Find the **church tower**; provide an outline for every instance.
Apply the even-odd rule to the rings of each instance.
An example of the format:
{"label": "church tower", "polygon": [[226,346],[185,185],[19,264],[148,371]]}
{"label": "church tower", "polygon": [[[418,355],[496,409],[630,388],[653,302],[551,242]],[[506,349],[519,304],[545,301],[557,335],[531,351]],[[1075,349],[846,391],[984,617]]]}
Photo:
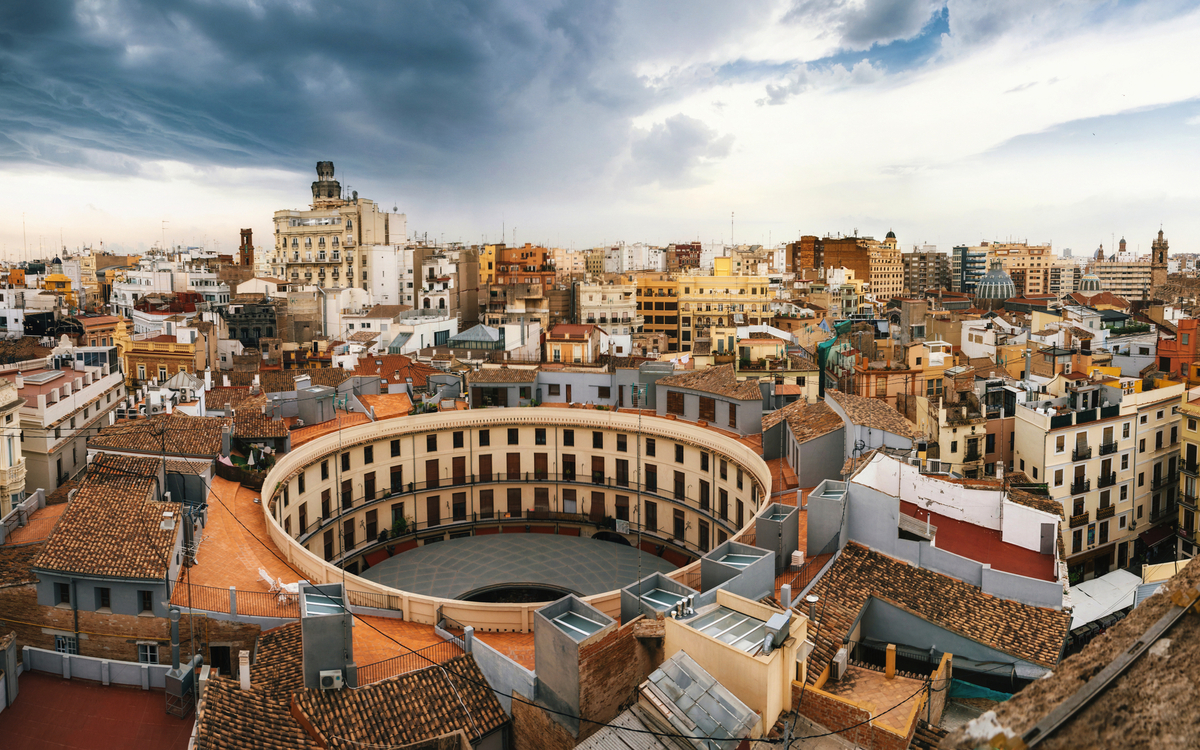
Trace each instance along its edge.
{"label": "church tower", "polygon": [[240,229],[241,243],[239,247],[239,264],[242,266],[254,266],[254,250],[252,238],[252,229],[248,228]]}
{"label": "church tower", "polygon": [[332,161],[319,161],[316,168],[318,179],[312,183],[313,202],[311,206],[314,211],[323,208],[335,208],[344,204],[344,200],[342,199],[340,182],[334,179],[334,165]]}
{"label": "church tower", "polygon": [[1166,285],[1168,275],[1167,264],[1168,244],[1161,227],[1156,240],[1152,240],[1151,251],[1151,295],[1155,294],[1157,290]]}

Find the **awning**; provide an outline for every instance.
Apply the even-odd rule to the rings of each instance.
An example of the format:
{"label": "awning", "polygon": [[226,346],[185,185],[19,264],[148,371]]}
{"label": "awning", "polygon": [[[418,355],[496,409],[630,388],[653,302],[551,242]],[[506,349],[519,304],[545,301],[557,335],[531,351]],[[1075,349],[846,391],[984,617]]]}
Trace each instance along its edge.
{"label": "awning", "polygon": [[1139,535],[1140,541],[1148,547],[1154,547],[1162,543],[1174,535],[1174,531],[1169,524],[1162,524],[1151,529]]}

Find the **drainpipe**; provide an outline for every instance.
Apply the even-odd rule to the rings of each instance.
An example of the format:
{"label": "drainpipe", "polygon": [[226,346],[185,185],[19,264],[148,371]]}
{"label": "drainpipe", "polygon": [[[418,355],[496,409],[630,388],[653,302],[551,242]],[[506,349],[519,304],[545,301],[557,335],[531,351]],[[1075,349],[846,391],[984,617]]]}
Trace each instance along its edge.
{"label": "drainpipe", "polygon": [[79,637],[80,632],[79,629],[78,607],[77,586],[77,579],[71,578],[71,598],[74,622],[74,635],[76,642],[77,651],[78,653]]}

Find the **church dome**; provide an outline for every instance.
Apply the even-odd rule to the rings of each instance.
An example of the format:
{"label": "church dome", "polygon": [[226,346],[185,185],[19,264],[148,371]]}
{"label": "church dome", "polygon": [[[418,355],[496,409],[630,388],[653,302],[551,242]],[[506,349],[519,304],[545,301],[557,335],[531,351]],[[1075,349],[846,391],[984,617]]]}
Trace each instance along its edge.
{"label": "church dome", "polygon": [[999,261],[993,261],[991,269],[982,276],[977,283],[976,290],[976,302],[1000,302],[1016,296],[1015,285],[1010,276],[1002,269]]}
{"label": "church dome", "polygon": [[1079,286],[1079,293],[1093,294],[1102,291],[1100,278],[1094,273],[1082,275]]}
{"label": "church dome", "polygon": [[896,239],[896,235],[895,235],[894,231],[889,230],[889,231],[886,236],[886,239]]}

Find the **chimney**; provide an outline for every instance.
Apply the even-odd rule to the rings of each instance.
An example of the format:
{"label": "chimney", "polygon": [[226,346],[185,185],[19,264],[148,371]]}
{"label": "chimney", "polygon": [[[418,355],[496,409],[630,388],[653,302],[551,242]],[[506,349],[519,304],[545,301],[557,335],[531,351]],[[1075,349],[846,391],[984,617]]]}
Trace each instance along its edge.
{"label": "chimney", "polygon": [[206,368],[204,375],[204,389],[206,392],[211,390],[212,386],[212,373],[210,368]]}
{"label": "chimney", "polygon": [[250,662],[248,649],[239,651],[239,675],[240,689],[247,692],[250,688]]}
{"label": "chimney", "polygon": [[223,383],[224,387],[230,387],[230,379],[228,374],[223,374],[222,377],[223,379]]}

